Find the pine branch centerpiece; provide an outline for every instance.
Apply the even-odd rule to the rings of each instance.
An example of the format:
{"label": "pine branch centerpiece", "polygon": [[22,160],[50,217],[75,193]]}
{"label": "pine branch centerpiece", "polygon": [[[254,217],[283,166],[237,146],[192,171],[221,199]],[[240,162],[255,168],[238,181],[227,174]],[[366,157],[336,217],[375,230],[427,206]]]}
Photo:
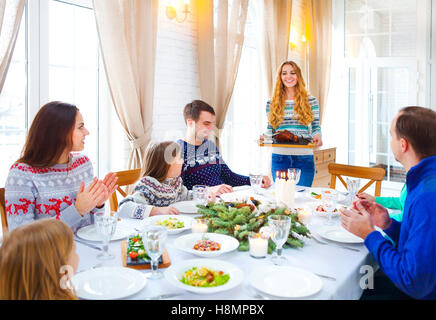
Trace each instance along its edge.
{"label": "pine branch centerpiece", "polygon": [[[234,237],[239,241],[238,251],[249,251],[248,236],[252,233],[260,233],[262,227],[268,226],[268,216],[273,215],[286,215],[291,217],[291,225],[288,238],[283,248],[302,248],[306,240],[310,239],[311,235],[307,227],[299,220],[298,215],[299,209],[292,210],[282,207],[276,207],[275,203],[271,202],[262,203],[251,197],[245,201],[233,202],[226,202],[222,201],[214,203],[210,202],[206,205],[197,205],[199,218],[209,220],[209,228],[207,232],[218,233]],[[268,253],[270,254],[275,250],[276,244],[269,238],[268,245]]]}

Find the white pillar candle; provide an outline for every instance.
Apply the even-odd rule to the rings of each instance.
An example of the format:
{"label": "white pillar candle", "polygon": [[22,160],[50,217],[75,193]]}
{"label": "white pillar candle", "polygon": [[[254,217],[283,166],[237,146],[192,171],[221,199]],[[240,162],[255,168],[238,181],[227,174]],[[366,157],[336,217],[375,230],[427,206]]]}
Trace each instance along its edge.
{"label": "white pillar candle", "polygon": [[203,220],[199,219],[201,220],[195,220],[192,225],[192,232],[195,233],[207,233],[208,229],[208,227],[207,223]]}
{"label": "white pillar candle", "polygon": [[295,180],[291,179],[287,179],[289,180],[284,181],[283,186],[284,184],[283,192],[282,201],[288,208],[293,209],[294,209],[295,205],[294,206],[295,194]]}
{"label": "white pillar candle", "polygon": [[258,234],[256,234],[249,237],[249,252],[252,257],[257,258],[261,258],[266,257],[268,250],[268,239],[263,237]]}

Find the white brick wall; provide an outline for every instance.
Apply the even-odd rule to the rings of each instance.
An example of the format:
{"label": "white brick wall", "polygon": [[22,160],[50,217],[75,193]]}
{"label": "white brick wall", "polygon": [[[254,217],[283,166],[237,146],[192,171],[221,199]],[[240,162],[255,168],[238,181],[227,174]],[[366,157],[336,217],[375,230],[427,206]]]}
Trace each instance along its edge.
{"label": "white brick wall", "polygon": [[185,125],[183,117],[183,109],[186,104],[195,99],[200,99],[200,94],[198,68],[197,58],[196,17],[195,12],[191,12],[185,22],[179,23],[173,20],[169,20],[165,14],[165,6],[161,4],[159,10],[159,18],[157,47],[156,66],[154,108],[152,139],[160,141],[165,140],[175,140],[184,136],[185,129]]}

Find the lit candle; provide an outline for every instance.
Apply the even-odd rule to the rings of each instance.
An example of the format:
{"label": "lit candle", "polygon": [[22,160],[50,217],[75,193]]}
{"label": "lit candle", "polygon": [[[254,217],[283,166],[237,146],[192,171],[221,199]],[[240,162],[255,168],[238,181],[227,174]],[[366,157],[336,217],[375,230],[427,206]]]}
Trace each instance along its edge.
{"label": "lit candle", "polygon": [[268,238],[265,238],[259,234],[254,234],[249,236],[249,255],[255,258],[265,258],[267,254],[268,248]]}
{"label": "lit candle", "polygon": [[309,211],[305,209],[302,209],[298,211],[298,218],[300,222],[306,224],[310,224],[312,217],[312,213]]}
{"label": "lit candle", "polygon": [[201,219],[196,219],[192,224],[192,232],[195,233],[207,233],[208,229],[208,227],[207,220]]}

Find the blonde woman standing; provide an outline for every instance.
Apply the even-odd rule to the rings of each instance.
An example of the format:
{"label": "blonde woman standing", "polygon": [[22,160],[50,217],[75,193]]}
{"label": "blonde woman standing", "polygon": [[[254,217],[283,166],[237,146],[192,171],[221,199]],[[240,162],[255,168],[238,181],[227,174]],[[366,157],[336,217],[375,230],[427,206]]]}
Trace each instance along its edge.
{"label": "blonde woman standing", "polygon": [[[317,99],[309,95],[305,87],[306,86],[299,67],[294,61],[285,61],[279,69],[272,99],[267,104],[266,109],[268,121],[268,130],[275,132],[283,130],[287,130],[296,135],[313,138],[314,146],[322,146],[321,129],[319,115],[319,107]],[[314,166],[313,149],[305,148],[295,148],[273,147],[272,152],[272,165],[271,169],[273,178],[275,179],[277,171],[285,171],[289,168],[297,168],[301,169],[301,176],[298,185],[311,187],[315,171]]]}
{"label": "blonde woman standing", "polygon": [[0,250],[0,300],[76,300],[77,298],[70,280],[72,275],[76,272],[79,261],[75,248],[72,231],[68,225],[61,221],[53,219],[41,219],[19,227],[6,235]]}

